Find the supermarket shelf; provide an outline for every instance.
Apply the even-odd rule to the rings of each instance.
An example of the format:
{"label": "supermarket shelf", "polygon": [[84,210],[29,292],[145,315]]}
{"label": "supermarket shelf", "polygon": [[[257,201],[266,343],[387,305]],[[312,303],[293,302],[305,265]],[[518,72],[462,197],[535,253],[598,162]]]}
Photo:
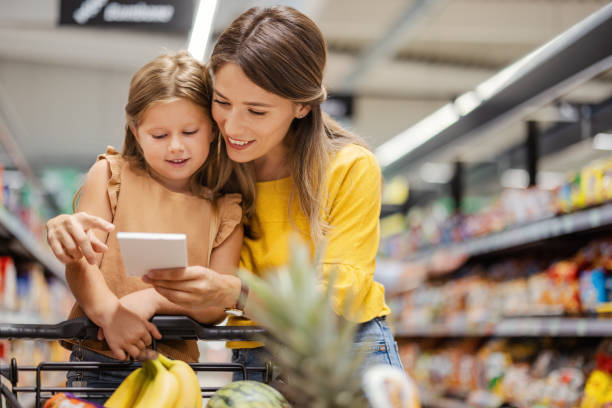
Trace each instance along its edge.
{"label": "supermarket shelf", "polygon": [[606,226],[612,226],[612,202],[596,207],[579,211],[574,213],[557,216],[528,223],[523,225],[510,227],[509,229],[482,237],[474,238],[458,243],[425,248],[410,255],[408,259],[419,259],[427,257],[436,249],[445,248],[466,253],[472,257],[510,249],[572,234],[587,231]]}
{"label": "supermarket shelf", "polygon": [[49,323],[39,315],[34,313],[24,312],[0,311],[0,322],[7,324],[42,324]]}
{"label": "supermarket shelf", "polygon": [[489,336],[502,337],[538,337],[542,336],[559,337],[612,337],[612,318],[574,318],[552,317],[526,317],[524,318],[511,318],[505,319],[496,324],[485,325],[478,327],[471,327],[467,326],[454,328],[440,325],[433,325],[415,328],[398,325],[397,337],[485,337]]}
{"label": "supermarket shelf", "polygon": [[426,401],[422,401],[422,406],[426,408],[470,408],[470,405],[462,401],[449,398],[434,398]]}
{"label": "supermarket shelf", "polygon": [[51,252],[47,249],[24,227],[22,223],[18,220],[4,207],[0,207],[0,225],[8,234],[11,241],[10,245],[12,250],[29,257],[38,262],[50,273],[65,283],[64,270],[63,265],[53,256]]}
{"label": "supermarket shelf", "polygon": [[437,396],[432,393],[423,390],[419,390],[419,397],[421,403],[424,408],[471,408],[467,403],[460,399],[441,396]]}

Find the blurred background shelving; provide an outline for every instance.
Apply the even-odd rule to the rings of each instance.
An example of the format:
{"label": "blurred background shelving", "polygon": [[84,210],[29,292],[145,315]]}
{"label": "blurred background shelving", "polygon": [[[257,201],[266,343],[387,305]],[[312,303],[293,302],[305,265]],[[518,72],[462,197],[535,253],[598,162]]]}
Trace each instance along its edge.
{"label": "blurred background shelving", "polygon": [[[366,139],[379,159],[385,179],[381,227],[382,236],[376,277],[386,285],[404,365],[421,386],[424,406],[439,407],[551,406],[568,408],[583,396],[589,377],[609,355],[611,285],[612,173],[612,4],[606,0],[386,0],[375,4],[364,0],[289,0],[282,2],[308,13],[322,29],[329,48],[325,85],[331,98],[324,109]],[[3,294],[0,321],[30,322],[60,320],[66,315],[60,309],[72,301],[63,281],[63,267],[51,257],[43,236],[43,224],[51,216],[72,211],[72,199],[91,163],[108,145],[121,146],[127,85],[135,69],[164,50],[185,49],[191,22],[173,27],[62,24],[61,11],[69,0],[0,2],[0,147],[4,208],[0,210],[0,254],[16,279],[7,281],[14,295]],[[468,263],[447,275],[425,278],[411,274],[410,264],[428,261],[441,248],[470,254]],[[225,0],[217,3],[211,41],[247,7],[272,5],[275,1]],[[21,358],[64,358],[44,343],[33,346],[18,343],[0,345],[0,359],[10,349]],[[217,362],[227,358],[226,350],[218,344],[202,350],[203,357]],[[196,0],[167,1],[190,15],[197,4]],[[26,293],[52,293],[52,309]]]}

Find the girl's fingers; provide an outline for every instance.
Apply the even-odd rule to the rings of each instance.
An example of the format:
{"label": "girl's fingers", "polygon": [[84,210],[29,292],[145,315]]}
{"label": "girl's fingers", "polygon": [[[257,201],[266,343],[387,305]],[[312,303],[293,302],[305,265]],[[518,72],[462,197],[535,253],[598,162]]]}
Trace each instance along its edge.
{"label": "girl's fingers", "polygon": [[145,346],[149,346],[152,342],[152,338],[149,329],[150,329],[148,324],[145,324],[146,326],[147,331],[143,334],[142,341],[144,342]]}
{"label": "girl's fingers", "polygon": [[89,235],[92,246],[95,252],[102,253],[106,252],[108,249],[107,245],[103,242],[91,231],[87,234]]}
{"label": "girl's fingers", "polygon": [[97,229],[108,232],[112,232],[115,227],[112,223],[105,220],[103,218],[91,215],[84,212],[76,213],[75,216],[79,222],[83,225],[84,229]]}
{"label": "girl's fingers", "polygon": [[60,229],[58,232],[58,238],[62,246],[64,251],[68,257],[72,258],[72,261],[78,260],[83,256],[79,249],[73,238],[66,230]]}
{"label": "girl's fingers", "polygon": [[126,359],[126,355],[124,351],[120,348],[116,347],[111,347],[111,350],[117,359],[122,361]]}
{"label": "girl's fingers", "polygon": [[65,252],[58,239],[54,237],[48,237],[48,243],[57,259],[61,262],[65,264],[72,262],[72,258],[68,256]]}
{"label": "girl's fingers", "polygon": [[141,352],[141,349],[134,345],[129,345],[125,347],[125,348],[127,352],[133,359],[137,359],[139,356]]}
{"label": "girl's fingers", "polygon": [[93,265],[96,261],[96,255],[92,247],[89,234],[85,232],[82,225],[73,218],[70,218],[66,224],[67,231],[72,237],[81,253],[85,256],[87,262]]}
{"label": "girl's fingers", "polygon": [[[147,328],[149,332],[154,338],[158,340],[162,338],[162,336],[157,327],[152,323],[147,321],[146,324],[147,324]],[[152,341],[152,340],[150,338],[149,343],[150,345]]]}

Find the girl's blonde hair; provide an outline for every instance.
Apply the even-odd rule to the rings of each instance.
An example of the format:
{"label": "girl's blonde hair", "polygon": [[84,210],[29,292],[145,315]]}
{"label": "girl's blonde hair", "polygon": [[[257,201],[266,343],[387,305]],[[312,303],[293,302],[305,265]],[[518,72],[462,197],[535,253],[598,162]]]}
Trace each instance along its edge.
{"label": "girl's blonde hair", "polygon": [[[126,118],[125,135],[122,155],[136,166],[149,171],[149,167],[144,158],[142,150],[130,127],[137,127],[145,111],[154,104],[180,98],[188,100],[201,107],[211,118],[212,81],[207,68],[195,59],[186,50],[174,53],[166,53],[157,57],[139,69],[131,79],[128,101],[125,107]],[[242,193],[243,218],[248,221],[254,218],[255,180],[250,166],[233,162],[228,157],[216,126],[211,120],[213,128],[213,138],[207,160],[190,178],[190,188],[192,193],[200,195],[213,201],[222,194],[231,193]],[[251,236],[248,228],[246,236]]]}
{"label": "girl's blonde hair", "polygon": [[267,8],[251,8],[239,16],[219,37],[213,50],[210,65],[214,74],[226,63],[234,63],[240,66],[249,79],[263,89],[295,102],[309,105],[312,111],[303,118],[294,120],[283,142],[288,147],[290,172],[296,189],[297,197],[301,209],[309,220],[311,238],[315,244],[321,242],[328,227],[321,217],[321,208],[324,202],[324,187],[326,171],[335,153],[350,142],[365,145],[363,141],[339,125],[323,112],[321,106],[327,95],[322,82],[326,59],[326,45],[322,34],[314,22],[306,16],[293,8],[285,6]]}

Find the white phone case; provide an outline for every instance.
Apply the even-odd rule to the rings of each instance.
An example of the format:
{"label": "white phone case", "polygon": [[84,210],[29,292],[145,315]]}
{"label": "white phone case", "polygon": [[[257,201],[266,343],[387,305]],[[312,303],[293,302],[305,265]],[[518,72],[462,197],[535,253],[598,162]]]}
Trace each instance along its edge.
{"label": "white phone case", "polygon": [[130,232],[118,232],[117,236],[126,273],[129,276],[144,276],[150,269],[178,268],[187,266],[187,257],[186,234],[178,234],[142,233]]}

